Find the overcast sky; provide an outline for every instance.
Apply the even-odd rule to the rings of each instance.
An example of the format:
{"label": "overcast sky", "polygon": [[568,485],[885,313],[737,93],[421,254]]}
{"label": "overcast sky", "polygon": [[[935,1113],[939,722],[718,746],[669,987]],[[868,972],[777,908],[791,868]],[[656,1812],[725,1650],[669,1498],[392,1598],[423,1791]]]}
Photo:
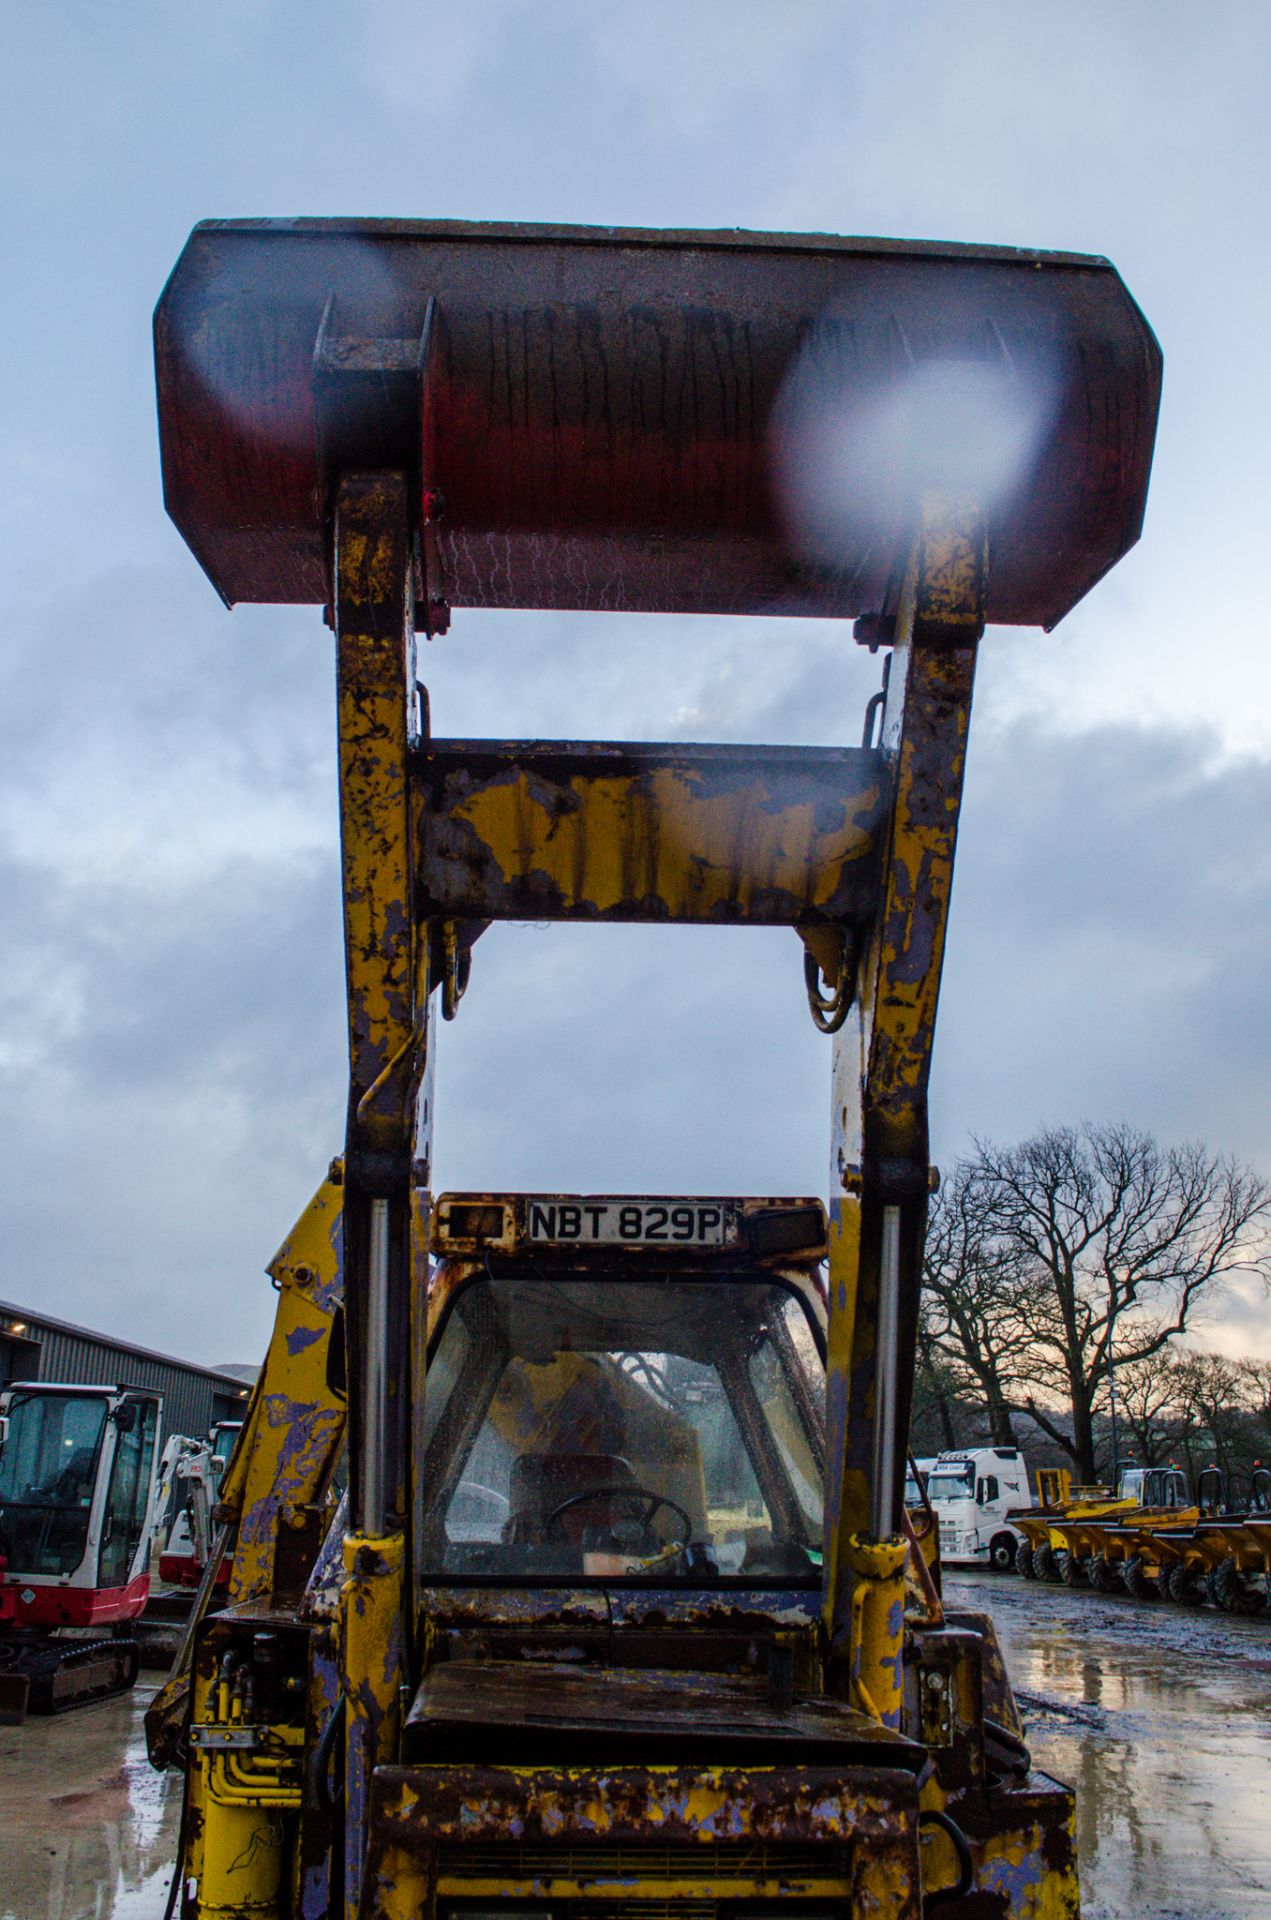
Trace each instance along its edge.
{"label": "overcast sky", "polygon": [[[1163,343],[1166,392],[1144,542],[1053,634],[990,631],[983,652],[933,1095],[935,1157],[948,1164],[973,1132],[1010,1140],[1044,1123],[1125,1119],[1271,1167],[1271,664],[1264,585],[1271,407],[1267,90],[1271,11],[1259,0],[1066,0],[1062,7],[975,0],[555,0],[381,0],[27,5],[3,0],[0,617],[0,1295],[207,1361],[258,1359],[273,1316],[262,1268],[342,1141],[344,1057],[330,638],[314,610],[222,608],[161,508],[149,315],[191,225],[209,216],[345,214],[824,230],[1067,248],[1111,255]],[[808,1020],[792,933],[496,928],[477,947],[472,988],[439,1053],[437,1173],[444,1186],[823,1192],[827,1161],[828,1045]],[[437,733],[853,743],[879,667],[830,624],[466,614],[421,657]],[[1268,1304],[1251,1290],[1233,1300],[1214,1342],[1271,1353]]]}

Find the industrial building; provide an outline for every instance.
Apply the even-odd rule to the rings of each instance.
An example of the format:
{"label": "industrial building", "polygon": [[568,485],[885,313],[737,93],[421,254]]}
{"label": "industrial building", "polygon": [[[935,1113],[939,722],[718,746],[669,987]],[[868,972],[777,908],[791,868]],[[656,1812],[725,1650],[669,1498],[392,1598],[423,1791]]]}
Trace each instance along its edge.
{"label": "industrial building", "polygon": [[229,1372],[199,1366],[50,1317],[35,1310],[0,1300],[0,1388],[15,1380],[135,1386],[159,1390],[163,1396],[162,1438],[171,1433],[207,1434],[216,1421],[242,1419],[250,1392],[250,1382]]}

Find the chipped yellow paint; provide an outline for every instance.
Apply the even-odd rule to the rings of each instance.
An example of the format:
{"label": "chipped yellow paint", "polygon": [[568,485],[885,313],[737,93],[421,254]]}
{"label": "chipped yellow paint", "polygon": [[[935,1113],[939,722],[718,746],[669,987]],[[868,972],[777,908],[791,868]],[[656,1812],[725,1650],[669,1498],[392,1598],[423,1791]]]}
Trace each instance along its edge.
{"label": "chipped yellow paint", "polygon": [[911,573],[911,592],[918,579],[923,583],[916,613],[923,622],[941,624],[947,639],[976,640],[983,626],[987,595],[988,552],[984,520],[974,495],[929,491],[922,496],[919,520],[919,538]]}
{"label": "chipped yellow paint", "polygon": [[376,1765],[388,1760],[394,1752],[400,1653],[397,1636],[405,1553],[404,1536],[400,1533],[378,1536],[350,1533],[344,1538],[343,1555],[346,1578],[340,1597],[342,1675],[344,1690],[354,1719],[361,1719],[373,1728]]}
{"label": "chipped yellow paint", "polygon": [[834,1646],[838,1621],[846,1629],[851,1577],[848,1543],[860,1517],[869,1511],[868,1477],[845,1460],[847,1408],[860,1274],[861,1207],[858,1193],[843,1192],[831,1210],[828,1270],[827,1385],[827,1425],[824,1564],[823,1621],[827,1644]]}
{"label": "chipped yellow paint", "polygon": [[[189,1804],[184,1824],[188,1845],[183,1864],[186,1878],[196,1881],[198,1920],[278,1920],[283,1834],[279,1810],[253,1799],[236,1800],[216,1794],[213,1775],[223,1756],[198,1750],[190,1757]],[[195,1672],[193,1719],[196,1724],[215,1723],[219,1717],[216,1698],[217,1682],[214,1668],[209,1674]]]}
{"label": "chipped yellow paint", "polygon": [[785,1872],[765,1878],[761,1873],[729,1874],[705,1867],[691,1876],[629,1870],[621,1880],[609,1880],[597,1872],[578,1879],[567,1874],[519,1878],[506,1875],[487,1878],[476,1875],[442,1874],[437,1881],[439,1898],[486,1899],[494,1903],[523,1899],[528,1901],[585,1899],[593,1909],[599,1899],[622,1906],[626,1901],[752,1899],[791,1900],[814,1898],[841,1901],[849,1890],[844,1879],[829,1876],[801,1876]]}
{"label": "chipped yellow paint", "polygon": [[847,1544],[852,1577],[850,1670],[852,1703],[883,1725],[899,1731],[901,1715],[904,1630],[904,1574],[909,1547],[902,1535],[876,1542],[854,1534]]}
{"label": "chipped yellow paint", "polygon": [[[1080,1905],[1075,1830],[1075,1800],[1071,1793],[1066,1794],[1066,1818],[1061,1829],[1052,1816],[1047,1825],[1029,1823],[1001,1829],[973,1843],[976,1890],[998,1900],[999,1910],[1014,1920],[1079,1920]],[[1067,1847],[1055,1845],[1061,1831],[1067,1836]]]}
{"label": "chipped yellow paint", "polygon": [[367,1814],[374,1769],[396,1759],[399,1731],[399,1693],[405,1674],[403,1619],[406,1545],[403,1533],[373,1536],[350,1531],[342,1543],[345,1574],[339,1605],[339,1655],[346,1714],[345,1797],[346,1916],[352,1920],[359,1910],[362,1871],[366,1856]]}
{"label": "chipped yellow paint", "polygon": [[[441,1767],[417,1767],[380,1782],[361,1920],[416,1920],[440,1899],[497,1905],[516,1900],[553,1905],[574,1900],[620,1912],[629,1902],[773,1901],[806,1898],[829,1902],[854,1920],[918,1920],[921,1910],[917,1807],[882,1776],[856,1788],[850,1774],[832,1782],[822,1770],[809,1779],[807,1792],[792,1787],[788,1770],[765,1766],[686,1768]],[[833,1855],[792,1877],[786,1864],[777,1875],[765,1847],[788,1837],[809,1846],[850,1844],[848,1873]],[[534,1850],[550,1850],[546,1858],[519,1871],[494,1873],[478,1852],[485,1844],[533,1834]],[[621,1864],[611,1870],[601,1859],[581,1878],[578,1852],[620,1835]],[[700,1866],[662,1853],[665,1837],[678,1850],[700,1848]],[[718,1844],[745,1844],[745,1858],[721,1858],[713,1849]],[[789,1792],[790,1834],[773,1824]],[[766,1783],[774,1775],[781,1782],[775,1793]]]}
{"label": "chipped yellow paint", "polygon": [[928,1153],[927,1095],[947,923],[978,635],[983,623],[987,551],[982,523],[971,506],[931,496],[925,502],[902,586],[880,747],[891,778],[891,804],[872,926],[858,974],[856,1003],[834,1041],[832,1216],[829,1256],[825,1622],[832,1672],[840,1690],[850,1638],[850,1538],[870,1526],[871,1425],[874,1415],[882,1208],[891,1201],[901,1209],[902,1291],[917,1286],[914,1264],[925,1215]]}
{"label": "chipped yellow paint", "polygon": [[340,1170],[337,1162],[267,1269],[278,1290],[275,1323],[265,1363],[254,1388],[242,1434],[220,1492],[220,1504],[238,1523],[230,1595],[234,1602],[271,1597],[281,1530],[305,1524],[309,1510],[323,1498],[343,1438],[345,1415],[328,1386],[327,1367],[334,1314],[342,1299],[341,1202]]}
{"label": "chipped yellow paint", "polygon": [[[891,675],[900,700],[889,699],[882,746],[894,759],[894,791],[882,908],[862,994],[868,1008],[871,1103],[890,1138],[873,1143],[876,1152],[925,1154],[925,1109],[918,1126],[914,1105],[926,1095],[943,961],[975,664],[975,643],[983,626],[988,558],[983,523],[973,509],[929,495],[901,595]],[[921,763],[930,746],[926,730],[935,722],[940,732],[941,790],[929,791]],[[923,728],[902,727],[904,712],[913,709],[925,716]]]}
{"label": "chipped yellow paint", "polygon": [[368,1920],[417,1920],[430,1912],[431,1877],[416,1855],[404,1848],[394,1848],[388,1851],[376,1875],[375,1886],[363,1908]]}
{"label": "chipped yellow paint", "polygon": [[516,881],[540,884],[553,915],[607,915],[638,901],[649,916],[688,921],[746,917],[760,895],[787,897],[790,911],[831,909],[848,865],[867,859],[875,845],[870,823],[878,804],[877,782],[844,793],[828,789],[814,800],[787,801],[762,777],[714,792],[685,767],[665,765],[608,777],[576,777],[551,786],[522,765],[508,776],[476,787],[453,807],[450,818],[470,828],[483,861],[491,861],[505,883]]}
{"label": "chipped yellow paint", "polygon": [[411,567],[406,487],[400,474],[346,476],[339,488],[335,532],[335,593],[337,644],[338,754],[352,1107],[408,1044],[414,1027],[413,984],[412,848],[407,758],[409,711],[413,688],[413,631],[409,598]]}

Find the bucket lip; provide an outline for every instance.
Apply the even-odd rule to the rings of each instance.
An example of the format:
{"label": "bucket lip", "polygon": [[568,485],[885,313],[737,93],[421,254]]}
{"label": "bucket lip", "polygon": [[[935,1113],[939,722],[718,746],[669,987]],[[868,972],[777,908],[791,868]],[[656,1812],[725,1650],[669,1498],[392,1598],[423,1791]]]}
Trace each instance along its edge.
{"label": "bucket lip", "polygon": [[277,217],[214,217],[197,221],[188,238],[230,234],[263,238],[369,236],[391,240],[499,241],[531,245],[577,244],[681,251],[686,248],[801,253],[842,253],[866,256],[978,261],[1032,268],[1039,266],[1118,273],[1106,255],[952,240],[844,235],[821,231],[623,227],[575,223],[511,222],[340,215]]}

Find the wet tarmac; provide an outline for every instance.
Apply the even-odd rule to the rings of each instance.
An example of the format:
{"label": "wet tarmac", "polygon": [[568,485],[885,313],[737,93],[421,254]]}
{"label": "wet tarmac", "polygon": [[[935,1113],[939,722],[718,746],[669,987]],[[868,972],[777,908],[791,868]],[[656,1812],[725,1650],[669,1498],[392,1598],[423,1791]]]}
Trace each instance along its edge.
{"label": "wet tarmac", "polygon": [[58,1718],[30,1718],[22,1728],[0,1727],[0,1920],[162,1920],[176,1847],[181,1783],[178,1774],[157,1775],[145,1756],[142,1716],[154,1687],[139,1684],[128,1697],[85,1706]]}
{"label": "wet tarmac", "polygon": [[948,1572],[944,1586],[950,1603],[991,1611],[995,1618],[1036,1766],[1077,1788],[1083,1920],[1267,1920],[1271,1913],[1271,1622],[1095,1595],[1006,1577]]}
{"label": "wet tarmac", "polygon": [[[987,1575],[945,1578],[950,1603],[992,1611],[1027,1723],[1035,1764],[1077,1787],[1084,1920],[1268,1920],[1271,1915],[1271,1622],[1154,1606]],[[130,1697],[0,1731],[0,1920],[162,1920],[179,1822],[180,1777],[154,1775],[146,1760],[140,1719],[153,1689],[140,1685]]]}

